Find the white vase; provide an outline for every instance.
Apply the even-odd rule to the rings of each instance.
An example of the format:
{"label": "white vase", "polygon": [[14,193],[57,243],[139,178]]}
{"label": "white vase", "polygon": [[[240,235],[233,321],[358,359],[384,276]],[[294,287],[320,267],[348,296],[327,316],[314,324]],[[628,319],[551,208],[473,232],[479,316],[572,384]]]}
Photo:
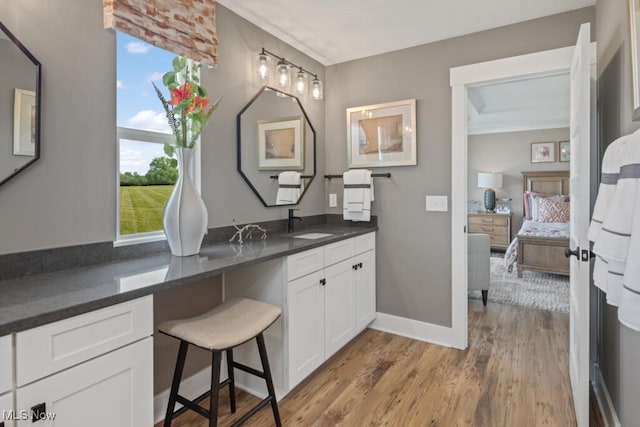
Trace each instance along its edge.
{"label": "white vase", "polygon": [[194,150],[186,148],[177,148],[176,152],[178,163],[179,177],[165,205],[163,213],[163,226],[172,255],[177,256],[190,256],[198,253],[208,226],[208,214],[207,209],[200,195],[195,188],[192,177]]}

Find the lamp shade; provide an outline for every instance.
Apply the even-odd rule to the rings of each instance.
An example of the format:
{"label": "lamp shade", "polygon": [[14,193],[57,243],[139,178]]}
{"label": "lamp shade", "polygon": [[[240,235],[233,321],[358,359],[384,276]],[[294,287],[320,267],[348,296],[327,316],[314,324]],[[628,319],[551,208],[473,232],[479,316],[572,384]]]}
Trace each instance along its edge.
{"label": "lamp shade", "polygon": [[478,188],[501,188],[502,186],[503,175],[500,173],[478,173]]}

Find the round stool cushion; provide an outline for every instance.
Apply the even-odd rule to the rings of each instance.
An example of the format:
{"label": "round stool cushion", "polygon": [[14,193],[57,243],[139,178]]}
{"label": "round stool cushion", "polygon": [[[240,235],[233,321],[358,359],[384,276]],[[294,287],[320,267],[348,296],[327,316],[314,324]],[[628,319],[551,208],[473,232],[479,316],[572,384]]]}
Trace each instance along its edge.
{"label": "round stool cushion", "polygon": [[223,350],[231,348],[243,343],[255,337],[271,325],[281,314],[281,308],[270,304],[245,298],[233,298],[205,313],[195,317],[164,322],[158,327],[161,332],[203,348],[211,350]]}

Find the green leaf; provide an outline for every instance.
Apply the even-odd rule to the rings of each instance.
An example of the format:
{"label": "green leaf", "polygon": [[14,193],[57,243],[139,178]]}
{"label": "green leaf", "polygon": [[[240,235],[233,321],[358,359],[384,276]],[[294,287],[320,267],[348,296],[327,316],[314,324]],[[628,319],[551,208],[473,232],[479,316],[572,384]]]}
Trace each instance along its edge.
{"label": "green leaf", "polygon": [[175,73],[180,72],[185,68],[187,63],[187,59],[183,57],[177,56],[176,56],[173,61],[173,66]]}
{"label": "green leaf", "polygon": [[201,80],[197,77],[199,76],[194,75],[193,74],[192,79],[195,83],[199,83],[200,81]]}
{"label": "green leaf", "polygon": [[205,88],[201,86],[198,85],[197,88],[197,92],[198,96],[203,98],[207,97],[207,92]]}
{"label": "green leaf", "polygon": [[177,84],[176,77],[176,73],[172,71],[168,72],[163,75],[163,84],[168,87],[172,86]]}
{"label": "green leaf", "polygon": [[167,156],[172,157],[173,157],[175,150],[175,146],[171,144],[167,143],[165,143],[164,146],[164,151]]}
{"label": "green leaf", "polygon": [[178,163],[177,159],[173,158],[172,158],[170,163],[171,165],[171,167],[176,168],[178,167]]}

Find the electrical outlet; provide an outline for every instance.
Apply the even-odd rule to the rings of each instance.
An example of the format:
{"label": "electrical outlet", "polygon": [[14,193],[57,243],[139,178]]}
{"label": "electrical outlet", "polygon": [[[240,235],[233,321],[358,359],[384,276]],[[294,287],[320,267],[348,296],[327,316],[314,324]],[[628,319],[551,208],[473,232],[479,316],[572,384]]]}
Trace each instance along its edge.
{"label": "electrical outlet", "polygon": [[329,206],[334,208],[337,207],[337,194],[335,193],[330,193],[329,196]]}
{"label": "electrical outlet", "polygon": [[444,212],[448,212],[448,196],[426,196],[426,211]]}

